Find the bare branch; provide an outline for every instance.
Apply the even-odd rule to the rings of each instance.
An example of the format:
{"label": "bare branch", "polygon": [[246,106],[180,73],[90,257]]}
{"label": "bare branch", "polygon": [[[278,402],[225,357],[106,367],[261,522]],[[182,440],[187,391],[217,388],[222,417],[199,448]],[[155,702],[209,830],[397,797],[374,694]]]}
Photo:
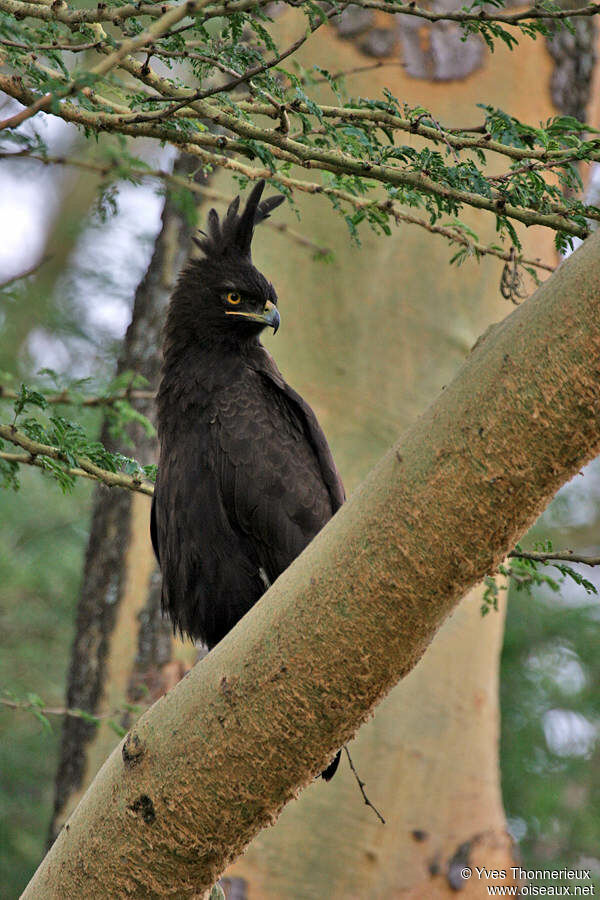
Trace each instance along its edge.
{"label": "bare branch", "polygon": [[514,550],[507,554],[509,558],[525,559],[537,562],[546,563],[554,561],[559,561],[584,564],[591,567],[600,565],[600,556],[588,556],[577,554],[572,551],[568,550],[553,552],[541,552]]}
{"label": "bare branch", "polygon": [[41,43],[29,44],[18,42],[3,38],[0,38],[0,45],[31,51],[41,51],[48,50],[57,51],[59,50],[73,52],[81,52],[92,49],[98,48],[98,41],[76,44],[54,42],[46,44]]}
{"label": "bare branch", "polygon": [[354,776],[362,796],[365,804],[373,810],[380,821],[385,825],[385,820],[379,811],[373,804],[368,797],[365,791],[365,782],[361,780],[356,770],[351,756],[347,746],[344,744],[344,750],[346,755],[352,772]]}
{"label": "bare branch", "polygon": [[[145,400],[152,400],[156,396],[154,391],[136,389],[120,391],[113,394],[92,396],[78,396],[66,390],[55,394],[45,395],[45,399],[48,404],[61,404],[76,405],[86,407],[101,407],[110,406],[120,401]],[[12,389],[0,384],[0,400],[4,399],[13,401],[18,399],[20,395]]]}
{"label": "bare branch", "polygon": [[119,717],[127,713],[139,710],[139,714],[149,708],[147,704],[133,707],[132,705],[107,713],[93,714],[77,708],[59,707],[50,707],[33,702],[29,700],[15,700],[0,697],[0,706],[13,710],[32,711],[38,712],[45,716],[67,717],[99,722],[104,719],[110,719]]}
{"label": "bare branch", "polygon": [[52,93],[46,93],[29,106],[8,118],[0,121],[0,131],[10,128],[15,128],[22,124],[23,122],[37,114],[40,110],[45,110],[50,103],[52,98]]}

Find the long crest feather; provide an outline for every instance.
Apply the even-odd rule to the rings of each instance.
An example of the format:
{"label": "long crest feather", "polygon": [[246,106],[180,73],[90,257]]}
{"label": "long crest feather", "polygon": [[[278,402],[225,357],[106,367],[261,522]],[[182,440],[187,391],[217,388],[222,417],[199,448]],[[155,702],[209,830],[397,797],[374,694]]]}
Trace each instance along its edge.
{"label": "long crest feather", "polygon": [[276,195],[260,202],[265,185],[265,180],[259,180],[249,195],[243,212],[239,215],[240,197],[238,196],[231,202],[225,215],[221,221],[216,211],[211,209],[207,217],[207,232],[200,231],[204,238],[193,238],[195,242],[208,258],[233,254],[251,259],[251,244],[255,226],[269,217],[270,213],[284,201],[284,195]]}

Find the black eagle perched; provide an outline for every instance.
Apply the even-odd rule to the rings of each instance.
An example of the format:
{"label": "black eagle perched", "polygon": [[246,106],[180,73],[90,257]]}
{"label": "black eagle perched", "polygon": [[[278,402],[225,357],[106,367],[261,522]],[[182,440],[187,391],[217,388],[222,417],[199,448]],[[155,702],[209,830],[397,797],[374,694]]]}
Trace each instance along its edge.
{"label": "black eagle perched", "polygon": [[[251,243],[255,226],[285,199],[281,194],[260,202],[266,182],[260,180],[250,194],[245,209],[239,214],[240,197],[234,198],[221,222],[214,208],[209,211],[207,230],[202,239],[194,239],[204,256],[189,262],[180,276],[169,305],[165,328],[164,361],[157,401],[160,456],[151,516],[151,538],[162,573],[162,606],[177,629],[212,649],[295,559],[344,502],[344,490],[325,437],[312,409],[286,382],[258,338],[265,327],[278,328],[280,320],[275,289],[251,262]],[[339,753],[322,775],[327,780],[333,776],[339,760]]]}

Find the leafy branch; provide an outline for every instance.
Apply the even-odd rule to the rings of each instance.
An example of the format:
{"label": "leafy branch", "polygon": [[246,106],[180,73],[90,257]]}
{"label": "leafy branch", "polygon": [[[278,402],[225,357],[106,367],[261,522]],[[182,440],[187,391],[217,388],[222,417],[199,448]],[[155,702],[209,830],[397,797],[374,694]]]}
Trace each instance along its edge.
{"label": "leafy branch", "polygon": [[[470,6],[454,11],[435,11],[418,6],[413,2],[404,3],[387,0],[353,0],[353,5],[368,9],[375,9],[394,15],[402,14],[419,18],[431,22],[454,22],[461,24],[497,23],[509,26],[518,26],[524,23],[542,20],[563,21],[573,18],[594,16],[600,12],[600,5],[595,3],[571,9],[564,9],[556,4],[548,2],[537,4],[521,11],[512,13],[492,12],[481,2],[473,2]],[[175,4],[156,4],[139,2],[130,4],[100,3],[97,8],[83,9],[69,9],[65,3],[37,8],[37,4],[18,0],[0,0],[0,9],[18,16],[35,16],[43,20],[73,25],[107,22],[118,24],[132,18],[150,17],[157,18],[174,8]],[[205,3],[201,23],[254,8],[258,9],[267,5],[269,0],[235,0],[222,4],[213,2]],[[289,7],[299,7],[299,0],[283,0]],[[503,3],[495,2],[494,6],[503,7]],[[193,7],[188,14],[195,12]]]}
{"label": "leafy branch", "polygon": [[[36,407],[41,410],[65,402],[78,402],[83,406],[104,406],[109,410],[114,423],[121,426],[134,420],[149,432],[154,431],[151,423],[117,394],[104,397],[78,398],[66,391],[48,397],[38,390],[21,385],[20,392],[2,387],[0,399],[12,400],[14,414],[12,424],[0,424],[0,486],[19,489],[18,470],[21,465],[30,465],[43,469],[57,481],[63,492],[71,491],[78,476],[99,481],[110,487],[117,487],[152,495],[157,466],[141,466],[134,460],[119,453],[112,453],[99,442],[89,438],[80,424],[72,422],[55,412],[49,415],[46,421],[30,416],[17,423],[28,407]],[[5,449],[5,442],[20,448],[25,453],[16,453]],[[128,380],[132,373],[124,373]]]}
{"label": "leafy branch", "polygon": [[484,0],[472,3],[470,7],[464,7],[455,11],[434,11],[420,7],[413,3],[398,3],[387,0],[356,0],[355,5],[369,9],[374,9],[393,14],[402,14],[417,17],[430,22],[449,21],[461,24],[470,23],[498,23],[511,26],[516,26],[522,23],[540,20],[548,20],[563,21],[572,17],[587,17],[597,15],[600,11],[600,5],[593,3],[574,9],[564,9],[553,3],[541,3],[515,13],[502,13],[489,11],[489,4],[501,8],[504,3]]}
{"label": "leafy branch", "polygon": [[[105,468],[91,461],[89,457],[73,453],[70,449],[62,449],[54,444],[43,443],[32,439],[12,425],[0,424],[0,448],[7,441],[24,449],[26,453],[20,454],[0,450],[0,485],[18,488],[17,470],[20,465],[32,465],[47,471],[56,479],[63,491],[71,490],[78,476],[101,482],[110,487],[119,487],[152,496],[154,491],[151,483],[147,480],[155,475],[155,467],[149,466],[140,467],[135,460],[116,454],[110,454],[96,441],[97,453],[105,462]],[[65,426],[65,421],[53,418],[53,422],[59,427],[64,427],[63,438],[70,432],[78,433],[78,428]],[[37,432],[40,426],[33,419],[23,424],[30,430]],[[119,471],[122,466],[126,471]]]}
{"label": "leafy branch", "polygon": [[[0,124],[15,152],[55,163],[41,137],[20,127],[43,109],[102,139],[105,148],[111,134],[119,138],[149,138],[173,144],[198,158],[199,166],[208,172],[217,165],[231,170],[242,184],[265,176],[293,202],[296,190],[328,198],[357,241],[360,223],[387,234],[395,222],[425,227],[462,247],[452,261],[489,254],[534,269],[537,262],[522,259],[515,224],[547,226],[556,232],[556,248],[563,251],[574,237],[585,238],[600,210],[577,199],[581,186],[577,164],[600,159],[600,140],[594,130],[570,117],[557,117],[538,126],[526,125],[500,110],[485,106],[482,123],[463,129],[442,124],[422,107],[409,108],[386,90],[380,98],[347,97],[343,74],[333,75],[319,65],[308,71],[294,65],[296,52],[348,4],[342,3],[324,10],[315,4],[288,2],[304,20],[300,36],[281,49],[270,31],[271,18],[265,1],[236,0],[223,5],[207,0],[192,0],[179,4],[99,4],[97,9],[71,10],[61,2],[51,5],[0,0],[0,52],[5,63],[0,88],[26,107]],[[595,3],[570,12],[548,3],[515,14],[489,9],[476,0],[468,9],[450,13],[426,11],[412,4],[361,0],[356,5],[415,16],[430,21],[455,21],[492,44],[499,39],[513,46],[503,26],[519,26],[530,36],[544,32],[550,19],[571,28],[570,15],[595,15],[600,9]],[[494,216],[499,243],[485,248],[458,218],[466,206],[483,210]],[[119,176],[133,179],[167,176],[157,171],[141,173],[139,162],[125,153]],[[488,154],[505,156],[513,165],[504,176],[487,176]],[[326,82],[337,102],[333,105],[318,101],[312,88]],[[423,139],[423,147],[399,142],[403,134]],[[73,65],[70,49],[87,52],[81,64]],[[310,181],[298,174],[310,169],[321,179]],[[110,34],[101,24],[109,20],[114,29]],[[425,217],[412,214],[415,207],[425,211]]]}
{"label": "leafy branch", "polygon": [[[505,186],[501,189],[487,185],[471,161],[460,168],[446,166],[441,153],[415,150],[411,147],[385,149],[378,137],[371,142],[372,152],[354,155],[347,141],[331,140],[332,148],[322,149],[322,145],[290,138],[278,131],[250,123],[244,118],[221,112],[200,101],[192,102],[198,118],[209,119],[220,129],[227,129],[238,137],[228,137],[210,132],[195,131],[191,144],[188,131],[161,123],[163,111],[158,111],[150,123],[133,114],[89,110],[65,101],[60,106],[61,118],[95,131],[106,130],[132,136],[144,136],[168,141],[206,161],[208,165],[223,165],[225,158],[216,151],[220,148],[234,154],[253,157],[259,154],[269,165],[266,177],[283,184],[283,177],[274,178],[278,160],[285,172],[288,165],[319,169],[334,176],[333,184],[362,184],[365,192],[372,188],[364,179],[385,185],[387,191],[404,201],[408,196],[420,196],[435,220],[443,214],[455,214],[466,206],[491,212],[507,226],[508,220],[515,220],[528,226],[539,225],[551,228],[563,236],[584,238],[590,233],[586,218],[600,218],[600,209],[573,201],[556,202],[559,192],[553,185],[543,183],[543,194],[525,207],[511,203],[511,191]],[[0,89],[34,108],[39,100],[38,95],[20,85],[14,76],[0,75]],[[265,172],[247,169],[245,173],[248,178],[264,177]],[[600,143],[593,141],[594,151],[588,157],[593,160]],[[406,163],[402,168],[392,161],[397,158]],[[519,243],[512,228],[513,239]]]}
{"label": "leafy branch", "polygon": [[600,556],[588,556],[574,553],[574,551],[568,550],[555,552],[551,549],[544,552],[524,551],[519,548],[509,553],[507,557],[512,558],[528,560],[541,563],[550,563],[554,561],[563,561],[582,564],[593,567],[600,565]]}
{"label": "leafy branch", "polygon": [[[470,256],[477,258],[489,255],[524,268],[535,278],[534,269],[553,273],[555,266],[515,253],[514,248],[506,249],[497,244],[482,244],[473,229],[457,220],[444,224],[433,224],[418,216],[402,211],[390,200],[374,202],[331,187],[303,182],[300,186],[309,192],[323,194],[331,198],[332,202],[342,201],[354,209],[355,224],[363,218],[382,214],[382,218],[389,215],[396,223],[414,225],[446,239],[450,243],[465,248],[451,260],[458,263]],[[135,183],[147,178],[160,180],[174,187],[203,197],[213,202],[228,205],[231,198],[195,182],[191,176],[187,178],[164,170],[151,168],[135,157],[117,158],[112,151],[106,153],[105,157],[94,160],[62,156],[38,156],[26,150],[13,153],[0,154],[0,158],[35,161],[45,165],[65,165],[96,172],[104,178],[125,178]],[[312,241],[302,233],[290,228],[287,224],[268,219],[262,227],[282,233],[295,242],[312,250],[315,259],[330,259],[330,251]],[[298,183],[291,179],[282,179],[283,186],[298,187]]]}
{"label": "leafy branch", "polygon": [[[492,576],[486,576],[484,580],[485,588],[481,608],[482,615],[486,615],[491,609],[497,610],[500,591],[507,590],[511,582],[517,590],[524,590],[530,594],[533,587],[545,585],[555,593],[559,592],[562,584],[567,580],[571,580],[589,595],[597,595],[598,591],[595,585],[566,563],[577,563],[591,567],[600,566],[600,557],[577,554],[570,550],[553,551],[552,542],[548,540],[535,544],[539,549],[532,551],[524,551],[519,544],[507,557],[514,561],[508,566],[504,564],[499,567],[498,574],[505,577],[506,581],[500,584]],[[557,569],[561,576],[558,580],[539,567],[548,565]]]}

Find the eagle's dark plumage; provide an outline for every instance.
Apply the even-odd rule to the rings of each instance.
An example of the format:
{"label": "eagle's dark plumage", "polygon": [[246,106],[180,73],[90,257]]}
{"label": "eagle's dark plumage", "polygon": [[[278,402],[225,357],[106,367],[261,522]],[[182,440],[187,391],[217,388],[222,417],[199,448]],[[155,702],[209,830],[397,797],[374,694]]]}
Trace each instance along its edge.
{"label": "eagle's dark plumage", "polygon": [[[164,365],[158,396],[159,467],[151,518],[151,538],[163,575],[162,604],[177,629],[213,648],[306,546],[344,501],[344,491],[326,440],[311,408],[285,381],[258,337],[265,326],[278,327],[277,298],[273,287],[252,263],[250,250],[254,227],[285,199],[278,195],[260,203],[265,182],[259,182],[250,194],[245,209],[239,214],[239,197],[232,202],[222,222],[214,210],[209,213],[206,234],[196,241],[204,256],[189,263],[180,276],[169,306],[165,330]],[[340,754],[323,774],[332,778]]]}

